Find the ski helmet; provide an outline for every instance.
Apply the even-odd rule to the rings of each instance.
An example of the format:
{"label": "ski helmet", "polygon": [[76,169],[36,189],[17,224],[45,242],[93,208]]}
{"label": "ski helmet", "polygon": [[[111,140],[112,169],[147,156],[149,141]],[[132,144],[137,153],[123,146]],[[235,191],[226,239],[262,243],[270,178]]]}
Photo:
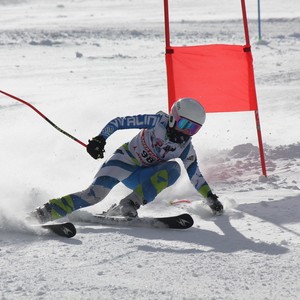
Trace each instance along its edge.
{"label": "ski helmet", "polygon": [[185,135],[191,136],[197,133],[205,122],[206,114],[203,106],[196,100],[192,98],[181,98],[173,104],[170,111],[169,118],[169,127],[174,129],[179,132]]}

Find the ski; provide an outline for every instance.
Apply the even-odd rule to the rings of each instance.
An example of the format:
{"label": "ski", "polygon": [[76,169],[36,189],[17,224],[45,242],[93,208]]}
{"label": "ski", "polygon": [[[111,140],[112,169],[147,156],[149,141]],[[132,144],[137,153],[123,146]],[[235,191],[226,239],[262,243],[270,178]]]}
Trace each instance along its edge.
{"label": "ski", "polygon": [[70,238],[74,237],[76,234],[76,229],[72,222],[65,222],[63,223],[58,223],[44,224],[38,225],[36,226],[40,226],[40,227],[48,230],[58,235],[63,237]]}
{"label": "ski", "polygon": [[80,221],[84,222],[95,223],[103,225],[112,226],[123,226],[140,227],[161,228],[184,229],[190,228],[194,222],[191,216],[185,213],[180,215],[165,217],[134,217],[112,216],[108,216],[104,214],[92,215],[86,218],[82,217]]}

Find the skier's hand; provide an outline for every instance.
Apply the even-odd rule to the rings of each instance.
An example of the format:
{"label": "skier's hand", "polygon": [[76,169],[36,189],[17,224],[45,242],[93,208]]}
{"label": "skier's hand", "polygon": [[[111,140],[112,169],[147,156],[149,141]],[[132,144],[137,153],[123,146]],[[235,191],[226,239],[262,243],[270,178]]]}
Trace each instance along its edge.
{"label": "skier's hand", "polygon": [[86,150],[87,148],[87,152],[95,159],[102,158],[104,157],[104,151],[105,153],[104,147],[106,143],[106,142],[103,136],[100,135],[95,137],[90,140],[89,140]]}
{"label": "skier's hand", "polygon": [[214,194],[210,191],[209,191],[207,195],[207,203],[209,207],[210,207],[214,214],[221,215],[223,212],[223,207],[222,203],[218,200],[218,196]]}

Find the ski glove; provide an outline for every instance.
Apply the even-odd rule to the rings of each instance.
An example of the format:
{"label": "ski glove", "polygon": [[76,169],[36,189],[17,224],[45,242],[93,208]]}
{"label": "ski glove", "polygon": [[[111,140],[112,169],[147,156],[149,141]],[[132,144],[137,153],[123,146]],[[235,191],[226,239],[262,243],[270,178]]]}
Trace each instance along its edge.
{"label": "ski glove", "polygon": [[104,153],[105,152],[104,147],[106,143],[106,142],[103,136],[99,135],[89,140],[87,147],[87,151],[94,159],[103,158],[104,156],[103,152]]}
{"label": "ski glove", "polygon": [[217,214],[219,215],[223,213],[223,207],[222,203],[218,200],[218,196],[214,194],[210,191],[209,191],[207,195],[207,202],[208,206],[212,209],[213,213]]}

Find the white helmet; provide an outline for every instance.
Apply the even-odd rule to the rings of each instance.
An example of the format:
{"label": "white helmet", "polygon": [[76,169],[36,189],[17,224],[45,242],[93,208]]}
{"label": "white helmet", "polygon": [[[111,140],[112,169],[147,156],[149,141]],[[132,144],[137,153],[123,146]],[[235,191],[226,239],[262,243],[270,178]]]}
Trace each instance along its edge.
{"label": "white helmet", "polygon": [[169,127],[174,129],[178,132],[180,132],[186,135],[191,136],[197,133],[200,129],[204,123],[206,118],[206,113],[203,106],[196,100],[192,98],[182,98],[174,103],[170,111],[169,118]]}

